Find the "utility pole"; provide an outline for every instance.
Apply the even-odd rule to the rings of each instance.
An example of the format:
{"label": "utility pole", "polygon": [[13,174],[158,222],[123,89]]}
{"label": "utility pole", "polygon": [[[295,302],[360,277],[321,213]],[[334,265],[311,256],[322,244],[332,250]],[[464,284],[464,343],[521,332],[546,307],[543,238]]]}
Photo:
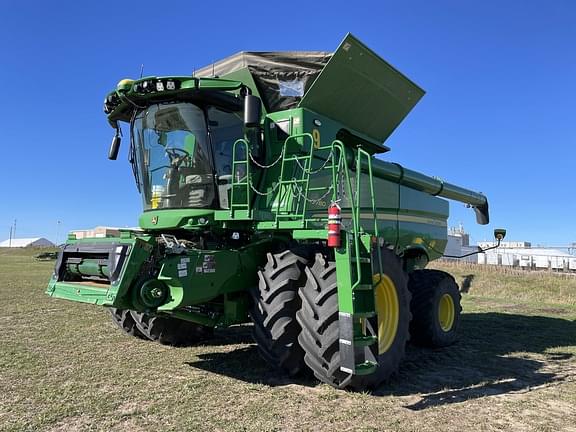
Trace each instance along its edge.
{"label": "utility pole", "polygon": [[58,246],[59,242],[58,243],[59,238],[60,226],[61,222],[59,219],[57,222],[56,243],[56,246]]}
{"label": "utility pole", "polygon": [[12,235],[12,231],[13,227],[11,224],[10,228],[9,241],[8,247],[11,247]]}

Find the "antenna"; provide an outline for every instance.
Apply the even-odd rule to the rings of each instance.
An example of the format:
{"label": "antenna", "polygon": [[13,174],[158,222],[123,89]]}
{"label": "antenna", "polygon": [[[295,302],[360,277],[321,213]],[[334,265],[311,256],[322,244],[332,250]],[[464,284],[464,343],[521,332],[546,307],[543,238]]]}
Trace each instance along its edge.
{"label": "antenna", "polygon": [[141,79],[143,75],[144,65],[144,64],[141,64],[140,73],[140,77]]}
{"label": "antenna", "polygon": [[56,240],[56,245],[58,245],[59,236],[60,230],[60,226],[61,222],[59,219],[57,222]]}

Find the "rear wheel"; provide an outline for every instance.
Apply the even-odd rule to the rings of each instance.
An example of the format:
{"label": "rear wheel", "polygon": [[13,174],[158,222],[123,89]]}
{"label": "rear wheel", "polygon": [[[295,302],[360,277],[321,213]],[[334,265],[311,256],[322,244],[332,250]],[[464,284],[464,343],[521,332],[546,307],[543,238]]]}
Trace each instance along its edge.
{"label": "rear wheel", "polygon": [[146,338],[153,341],[157,341],[164,345],[181,346],[187,346],[196,344],[213,336],[213,328],[190,322],[174,318],[161,316],[155,316],[133,311],[129,311],[134,320],[137,330]]}
{"label": "rear wheel", "polygon": [[254,324],[253,331],[253,337],[257,344],[260,355],[270,365],[291,375],[299,373],[304,365],[303,361],[304,353],[298,342],[300,327],[295,317],[297,311],[300,307],[300,299],[297,292],[303,281],[303,270],[307,261],[301,254],[290,250],[286,250],[280,253],[267,255],[267,262],[263,269],[258,273],[259,284],[251,290],[253,300],[250,315]]}
{"label": "rear wheel", "polygon": [[303,306],[296,316],[302,328],[299,338],[300,344],[305,350],[305,362],[319,380],[338,388],[351,387],[358,390],[369,388],[375,388],[397,371],[405,353],[405,346],[409,336],[410,308],[410,295],[407,289],[407,279],[398,257],[386,247],[381,249],[383,273],[381,276],[375,275],[375,303],[377,316],[366,320],[366,335],[378,336],[378,342],[366,348],[365,355],[367,359],[378,363],[378,368],[373,374],[363,376],[350,374],[340,370],[338,303],[336,271],[336,265],[323,254],[317,254],[314,264],[306,269],[307,280],[305,286],[300,291]]}
{"label": "rear wheel", "polygon": [[458,286],[454,279],[450,274],[437,270],[424,269],[411,272],[409,280],[409,288],[412,293],[411,307],[413,318],[410,326],[410,330],[413,342],[422,346],[435,347],[442,347],[450,345],[457,340],[461,312],[462,308],[460,303],[461,297]]}

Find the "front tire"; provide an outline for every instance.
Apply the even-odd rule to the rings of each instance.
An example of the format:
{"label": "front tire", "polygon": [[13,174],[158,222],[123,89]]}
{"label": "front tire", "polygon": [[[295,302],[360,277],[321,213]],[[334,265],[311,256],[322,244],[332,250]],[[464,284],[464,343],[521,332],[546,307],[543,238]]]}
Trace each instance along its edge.
{"label": "front tire", "polygon": [[457,339],[461,313],[461,295],[457,284],[450,274],[437,270],[425,269],[412,272],[409,278],[409,288],[412,294],[411,308],[413,317],[410,327],[410,332],[414,343],[425,347],[444,347],[453,344]]}
{"label": "front tire", "polygon": [[407,288],[407,279],[399,259],[393,252],[386,248],[381,249],[383,273],[375,290],[377,316],[366,320],[366,335],[378,335],[378,342],[365,349],[366,359],[379,363],[375,373],[363,376],[350,374],[340,370],[338,289],[336,275],[336,265],[323,254],[317,254],[314,264],[306,269],[307,281],[305,286],[299,291],[303,306],[296,316],[302,328],[299,338],[300,344],[305,350],[305,362],[319,380],[337,388],[349,387],[359,390],[377,387],[397,371],[405,353],[405,345],[409,338],[410,306],[410,294]]}
{"label": "front tire", "polygon": [[290,250],[286,250],[280,253],[274,254],[268,253],[267,262],[263,269],[258,272],[259,284],[251,290],[253,302],[249,313],[254,324],[253,331],[253,338],[257,344],[260,355],[271,366],[293,376],[300,372],[304,365],[303,361],[304,353],[298,342],[300,327],[295,317],[297,311],[300,307],[300,299],[297,292],[303,281],[303,270],[307,260],[300,254]]}

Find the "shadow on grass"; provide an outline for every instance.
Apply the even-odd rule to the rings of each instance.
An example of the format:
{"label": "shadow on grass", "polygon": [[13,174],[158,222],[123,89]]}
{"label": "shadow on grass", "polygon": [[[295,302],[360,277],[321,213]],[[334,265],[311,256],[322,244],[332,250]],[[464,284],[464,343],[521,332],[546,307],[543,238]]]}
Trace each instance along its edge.
{"label": "shadow on grass", "polygon": [[237,325],[223,329],[219,329],[215,330],[214,336],[202,342],[202,345],[207,346],[216,346],[237,345],[252,344],[254,341],[251,334],[252,325]]}
{"label": "shadow on grass", "polygon": [[[399,373],[392,381],[374,393],[381,395],[410,395],[416,393],[424,394],[420,401],[407,407],[413,410],[421,410],[425,408],[505,393],[527,391],[534,387],[563,381],[562,363],[572,358],[572,353],[545,353],[549,348],[576,346],[576,322],[564,319],[539,316],[532,316],[491,312],[462,314],[460,341],[453,346],[443,349],[426,349],[409,346],[406,359]],[[534,354],[545,355],[535,358]]]}
{"label": "shadow on grass", "polygon": [[[462,315],[460,342],[450,347],[442,349],[427,349],[408,345],[407,354],[398,374],[390,381],[372,393],[377,396],[395,395],[400,396],[422,394],[421,400],[406,407],[412,410],[421,410],[434,406],[449,404],[482,397],[526,390],[539,386],[564,380],[564,375],[556,373],[560,367],[546,367],[553,363],[558,366],[572,358],[572,353],[545,353],[550,348],[576,345],[576,321],[557,318],[498,313],[471,313]],[[292,384],[314,386],[317,382],[309,378],[296,379],[282,376],[270,368],[260,359],[256,346],[240,348],[227,353],[209,353],[200,355],[200,360],[187,363],[191,366],[244,381],[274,386]],[[544,354],[545,358],[534,359],[532,354]],[[246,326],[241,331],[250,331]]]}

